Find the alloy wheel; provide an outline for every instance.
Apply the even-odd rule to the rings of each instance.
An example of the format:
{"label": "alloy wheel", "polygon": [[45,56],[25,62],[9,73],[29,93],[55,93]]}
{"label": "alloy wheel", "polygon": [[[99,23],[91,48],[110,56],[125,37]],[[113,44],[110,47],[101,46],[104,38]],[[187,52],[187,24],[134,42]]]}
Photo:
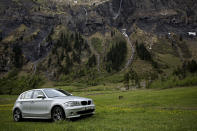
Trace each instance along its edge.
{"label": "alloy wheel", "polygon": [[52,112],[52,117],[53,121],[58,121],[66,119],[65,118],[64,112],[62,108],[60,107],[55,107]]}
{"label": "alloy wheel", "polygon": [[18,109],[16,109],[13,114],[13,117],[14,121],[19,122],[17,121],[21,121],[22,117],[21,111]]}

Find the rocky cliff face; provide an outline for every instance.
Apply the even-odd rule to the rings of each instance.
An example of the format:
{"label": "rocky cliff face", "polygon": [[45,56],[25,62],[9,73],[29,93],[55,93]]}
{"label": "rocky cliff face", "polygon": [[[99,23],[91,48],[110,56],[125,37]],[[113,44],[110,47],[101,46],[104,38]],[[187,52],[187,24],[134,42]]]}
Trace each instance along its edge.
{"label": "rocky cliff face", "polygon": [[111,17],[109,25],[110,23],[118,28],[120,28],[125,27],[130,28],[134,23],[144,30],[148,31],[149,32],[153,30],[157,33],[163,33],[172,32],[181,33],[183,34],[191,30],[196,30],[197,24],[197,13],[195,9],[197,6],[197,2],[191,0],[187,1],[165,0],[139,0],[141,1],[135,0],[113,0],[97,7],[98,11],[97,12],[102,16],[109,20]]}
{"label": "rocky cliff face", "polygon": [[111,26],[119,30],[126,28],[128,33],[132,33],[133,29],[133,25],[137,25],[141,30],[158,35],[165,35],[169,32],[185,35],[189,31],[197,31],[197,1],[191,0],[119,0],[111,0],[97,4],[90,5],[86,4],[81,5],[75,4],[75,5],[67,3],[63,1],[57,1],[51,0],[47,2],[44,0],[40,2],[33,0],[0,0],[0,17],[1,15],[0,24],[0,32],[2,39],[0,43],[1,50],[0,51],[1,56],[0,61],[0,66],[1,70],[9,71],[10,67],[14,67],[14,60],[10,59],[14,57],[13,53],[8,53],[5,55],[6,52],[13,52],[13,47],[16,45],[20,47],[24,58],[22,65],[28,62],[34,62],[46,56],[53,46],[56,41],[50,42],[47,41],[48,37],[54,28],[58,25],[63,25],[74,31],[79,32],[83,35],[88,37],[96,32],[104,32],[109,31]]}

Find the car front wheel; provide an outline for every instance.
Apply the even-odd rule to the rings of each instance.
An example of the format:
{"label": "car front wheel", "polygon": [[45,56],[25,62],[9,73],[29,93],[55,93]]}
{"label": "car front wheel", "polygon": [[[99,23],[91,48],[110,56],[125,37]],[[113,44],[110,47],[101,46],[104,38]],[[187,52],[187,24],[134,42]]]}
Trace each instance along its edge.
{"label": "car front wheel", "polygon": [[52,119],[54,122],[57,121],[64,120],[65,119],[65,115],[63,109],[61,107],[57,106],[53,108],[52,113]]}
{"label": "car front wheel", "polygon": [[14,121],[18,122],[22,120],[22,114],[20,110],[19,109],[15,109],[13,113],[13,117]]}

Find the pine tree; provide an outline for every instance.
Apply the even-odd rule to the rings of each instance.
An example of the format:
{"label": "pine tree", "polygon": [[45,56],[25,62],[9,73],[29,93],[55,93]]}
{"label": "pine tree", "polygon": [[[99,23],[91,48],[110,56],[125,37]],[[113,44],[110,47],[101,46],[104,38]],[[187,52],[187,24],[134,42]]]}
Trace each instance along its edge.
{"label": "pine tree", "polygon": [[0,41],[2,41],[3,37],[3,35],[1,31],[0,32]]}
{"label": "pine tree", "polygon": [[18,43],[14,45],[13,50],[13,58],[14,62],[13,62],[15,67],[17,68],[21,68],[23,64],[23,56],[21,48],[18,44]]}
{"label": "pine tree", "polygon": [[144,60],[151,61],[152,59],[150,52],[148,51],[144,45],[145,44],[140,44],[139,46],[137,43],[136,47],[137,53],[141,60]]}
{"label": "pine tree", "polygon": [[119,71],[120,69],[120,67],[123,63],[125,59],[127,52],[127,48],[126,43],[125,41],[121,41],[119,42],[112,46],[112,47],[108,53],[107,52],[106,60],[107,62],[106,69],[110,71],[109,65],[113,70]]}
{"label": "pine tree", "polygon": [[93,55],[89,58],[87,65],[89,66],[87,67],[92,67],[96,65],[96,57],[97,56]]}

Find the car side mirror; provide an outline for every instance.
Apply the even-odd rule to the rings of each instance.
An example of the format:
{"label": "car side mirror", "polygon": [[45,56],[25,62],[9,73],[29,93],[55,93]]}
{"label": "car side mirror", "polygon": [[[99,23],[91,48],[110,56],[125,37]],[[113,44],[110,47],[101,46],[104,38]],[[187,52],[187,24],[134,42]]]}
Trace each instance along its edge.
{"label": "car side mirror", "polygon": [[44,99],[46,97],[43,95],[38,95],[37,98],[41,98]]}

